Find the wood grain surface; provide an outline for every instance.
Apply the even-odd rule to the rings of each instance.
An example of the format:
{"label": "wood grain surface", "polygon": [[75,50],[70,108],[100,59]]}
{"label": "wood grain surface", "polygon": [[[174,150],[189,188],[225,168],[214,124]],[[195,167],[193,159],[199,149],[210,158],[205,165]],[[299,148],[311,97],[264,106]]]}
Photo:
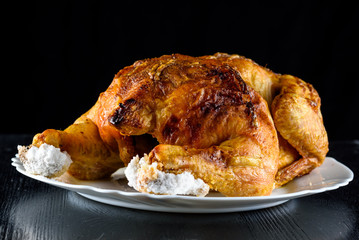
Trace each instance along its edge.
{"label": "wood grain surface", "polygon": [[21,144],[25,145],[31,143],[31,135],[0,135],[0,170],[1,188],[0,201],[1,205],[0,220],[0,239],[277,239],[359,239],[359,182],[357,177],[359,173],[359,141],[331,142],[329,155],[351,168],[354,173],[354,179],[348,186],[332,191],[289,201],[279,206],[261,210],[235,213],[211,214],[186,214],[153,212],[129,209],[102,204],[87,199],[75,193],[48,185],[29,178],[17,172],[15,168],[11,166],[11,158],[16,152],[16,145]]}

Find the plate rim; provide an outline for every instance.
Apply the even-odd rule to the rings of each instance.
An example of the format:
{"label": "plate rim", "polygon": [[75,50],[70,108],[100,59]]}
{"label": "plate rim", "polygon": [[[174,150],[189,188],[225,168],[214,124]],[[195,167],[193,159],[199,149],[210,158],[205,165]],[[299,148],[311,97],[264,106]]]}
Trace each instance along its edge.
{"label": "plate rim", "polygon": [[237,202],[242,201],[268,201],[288,199],[292,199],[328,191],[334,190],[347,185],[353,180],[354,174],[351,169],[346,166],[332,157],[326,157],[326,158],[322,166],[326,163],[328,164],[331,162],[336,164],[346,171],[348,177],[344,179],[341,179],[342,181],[331,186],[316,189],[302,190],[297,192],[274,195],[264,196],[242,197],[199,197],[193,196],[171,195],[156,195],[147,193],[133,192],[128,192],[121,190],[109,189],[105,189],[93,186],[87,185],[66,183],[44,177],[43,176],[35,175],[26,172],[21,162],[18,157],[12,157],[12,164],[16,169],[20,173],[31,178],[51,185],[59,187],[64,188],[71,191],[80,192],[83,190],[89,190],[97,193],[106,194],[114,194],[127,197],[145,197],[153,199],[164,199],[169,200],[173,199],[190,200],[211,202],[212,201],[233,201]]}
{"label": "plate rim", "polygon": [[257,210],[276,206],[285,203],[291,199],[283,199],[274,201],[264,202],[257,202],[259,203],[244,206],[242,205],[232,205],[224,207],[215,208],[206,206],[199,208],[191,208],[179,206],[171,206],[157,205],[154,207],[144,204],[136,202],[135,203],[131,203],[117,199],[113,199],[109,200],[109,198],[101,196],[90,195],[85,193],[75,192],[84,197],[92,200],[98,202],[115,206],[141,210],[162,212],[181,213],[220,213],[239,212]]}

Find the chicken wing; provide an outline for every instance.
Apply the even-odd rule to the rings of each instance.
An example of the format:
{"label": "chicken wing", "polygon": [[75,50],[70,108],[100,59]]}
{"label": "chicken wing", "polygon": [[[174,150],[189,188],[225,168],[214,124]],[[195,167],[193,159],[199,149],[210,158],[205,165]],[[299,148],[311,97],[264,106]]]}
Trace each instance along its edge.
{"label": "chicken wing", "polygon": [[272,106],[272,114],[277,129],[281,136],[288,141],[288,143],[296,149],[300,155],[300,159],[287,166],[279,169],[276,178],[276,182],[277,186],[281,186],[294,178],[294,177],[304,175],[322,164],[328,151],[328,140],[320,110],[320,99],[318,94],[311,85],[295,77],[288,75],[284,75],[280,77],[281,93],[275,97]]}

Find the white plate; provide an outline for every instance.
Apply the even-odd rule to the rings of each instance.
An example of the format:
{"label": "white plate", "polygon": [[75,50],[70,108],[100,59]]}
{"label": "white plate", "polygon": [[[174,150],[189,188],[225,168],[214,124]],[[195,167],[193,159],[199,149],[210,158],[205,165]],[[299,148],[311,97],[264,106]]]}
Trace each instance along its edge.
{"label": "white plate", "polygon": [[109,179],[94,181],[82,181],[74,178],[67,174],[56,180],[30,174],[26,172],[22,164],[18,158],[12,158],[12,165],[16,167],[17,171],[31,178],[62,188],[74,191],[87,198],[107,204],[124,207],[145,210],[168,212],[195,213],[208,213],[231,212],[253,210],[271,207],[281,204],[291,199],[310,195],[336,189],[349,183],[353,178],[354,174],[350,169],[333,158],[327,157],[322,165],[314,170],[309,174],[296,179],[283,187],[274,190],[270,196],[256,197],[225,197],[219,193],[215,192],[211,192],[205,197],[158,195],[140,193],[127,186],[127,180],[113,181]]}

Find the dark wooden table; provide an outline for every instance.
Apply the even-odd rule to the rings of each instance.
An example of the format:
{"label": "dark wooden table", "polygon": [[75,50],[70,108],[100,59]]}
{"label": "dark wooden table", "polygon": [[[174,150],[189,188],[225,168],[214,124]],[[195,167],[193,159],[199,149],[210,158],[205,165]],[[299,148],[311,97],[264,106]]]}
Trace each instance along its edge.
{"label": "dark wooden table", "polygon": [[153,212],[129,209],[107,205],[89,200],[75,193],[48,185],[29,178],[17,172],[11,164],[11,159],[15,154],[17,144],[28,145],[31,141],[32,135],[0,135],[0,170],[1,188],[0,201],[1,205],[0,220],[0,239],[169,239],[305,239],[359,239],[359,164],[359,141],[341,141],[331,142],[329,155],[351,168],[354,173],[354,180],[347,186],[332,191],[292,200],[276,207],[256,211],[216,214],[186,214]]}

